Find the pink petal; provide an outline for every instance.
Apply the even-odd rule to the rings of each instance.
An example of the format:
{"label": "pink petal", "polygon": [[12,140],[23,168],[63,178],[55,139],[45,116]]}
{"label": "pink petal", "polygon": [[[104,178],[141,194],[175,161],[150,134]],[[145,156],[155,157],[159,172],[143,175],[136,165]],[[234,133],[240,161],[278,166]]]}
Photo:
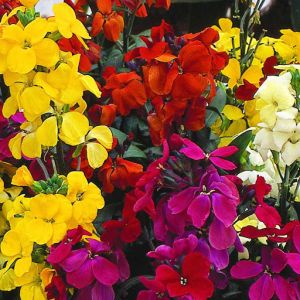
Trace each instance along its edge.
{"label": "pink petal", "polygon": [[119,279],[120,275],[117,266],[104,257],[98,256],[93,261],[92,267],[93,273],[97,280],[101,283],[105,285],[110,285],[110,286],[116,283]]}
{"label": "pink petal", "polygon": [[98,282],[97,281],[92,290],[92,299],[90,300],[97,300],[101,299],[110,300],[114,300],[115,298],[115,294],[113,288],[110,286],[104,285]]}
{"label": "pink petal", "polygon": [[300,227],[299,225],[295,227],[293,233],[293,241],[294,245],[298,252],[300,252]]}
{"label": "pink petal", "polygon": [[287,262],[293,270],[295,272],[298,274],[300,274],[300,254],[296,253],[288,253],[286,254],[287,258]]}
{"label": "pink petal", "polygon": [[258,275],[263,272],[264,268],[260,263],[244,260],[240,260],[242,261],[238,261],[231,269],[230,272],[232,277],[236,279],[246,279],[254,277]]}
{"label": "pink petal", "polygon": [[256,209],[255,213],[258,219],[265,224],[267,228],[273,228],[277,226],[275,225],[280,225],[281,223],[281,219],[280,215],[276,209],[275,208],[264,203],[263,204],[258,206]]}
{"label": "pink petal", "polygon": [[92,271],[92,262],[91,260],[87,260],[80,268],[75,270],[75,271],[68,273],[67,272],[66,279],[67,277],[67,282],[73,286],[79,289],[81,289],[88,286],[89,285],[94,281],[94,277]]}
{"label": "pink petal", "polygon": [[275,292],[277,296],[280,300],[295,300],[297,299],[296,294],[291,284],[279,275],[275,275],[273,279],[274,289],[275,287]]}
{"label": "pink petal", "polygon": [[183,139],[183,140],[185,147],[186,148],[182,148],[179,152],[184,154],[188,157],[194,160],[201,160],[205,158],[206,156],[204,152],[199,146],[188,139]]}
{"label": "pink petal", "polygon": [[228,248],[234,244],[236,237],[236,232],[232,226],[226,228],[223,223],[216,218],[215,217],[209,228],[209,241],[212,246],[216,249],[218,250],[222,250]]}
{"label": "pink petal", "polygon": [[195,198],[189,207],[187,211],[187,214],[191,217],[193,225],[198,228],[201,228],[205,223],[210,213],[211,204],[210,203],[210,198],[206,195],[199,195],[199,196]]}
{"label": "pink petal", "polygon": [[168,206],[171,211],[172,211],[172,214],[177,214],[187,209],[189,205],[192,201],[194,199],[195,195],[196,192],[199,191],[199,188],[191,187],[182,191],[171,197],[169,201],[168,202]]}
{"label": "pink petal", "polygon": [[61,267],[67,272],[72,272],[77,269],[81,267],[81,266],[88,258],[88,254],[87,250],[83,249],[79,249],[71,252],[69,256],[63,261],[60,264]]}
{"label": "pink petal", "polygon": [[236,165],[230,161],[217,157],[209,157],[210,161],[216,166],[224,170],[232,170],[236,169]]}
{"label": "pink petal", "polygon": [[236,206],[233,200],[219,193],[214,193],[211,195],[212,199],[212,204],[215,215],[226,227],[231,226],[234,221],[235,220],[237,215],[236,210]]}
{"label": "pink petal", "polygon": [[277,248],[276,248],[272,250],[271,255],[271,260],[270,265],[272,272],[277,273],[279,273],[286,267],[287,261],[286,253],[281,250]]}
{"label": "pink petal", "polygon": [[217,149],[210,153],[210,157],[217,157],[215,156],[222,157],[227,157],[232,155],[238,151],[239,149],[235,146],[227,146],[218,148]]}
{"label": "pink petal", "polygon": [[251,285],[249,292],[249,296],[250,300],[269,300],[273,297],[274,293],[274,287],[272,279],[270,275],[266,274],[263,274],[257,281]]}

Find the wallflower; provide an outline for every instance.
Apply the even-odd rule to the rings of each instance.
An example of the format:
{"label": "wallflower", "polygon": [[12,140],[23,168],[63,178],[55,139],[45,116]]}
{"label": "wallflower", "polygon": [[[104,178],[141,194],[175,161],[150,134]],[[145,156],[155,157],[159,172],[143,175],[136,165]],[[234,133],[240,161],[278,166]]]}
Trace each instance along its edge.
{"label": "wallflower", "polygon": [[39,0],[20,0],[21,4],[25,6],[31,8],[29,7],[34,7]]}
{"label": "wallflower", "polygon": [[26,166],[25,165],[18,168],[15,175],[13,177],[11,182],[13,185],[22,186],[30,186],[32,185],[34,181],[30,172]]}
{"label": "wallflower", "polygon": [[37,18],[27,25],[24,29],[18,25],[10,25],[4,28],[2,34],[3,43],[6,43],[6,47],[10,47],[10,49],[7,53],[7,68],[12,72],[23,74],[30,72],[37,65],[48,67],[53,66],[59,59],[58,53],[59,49],[56,43],[52,40],[45,37],[47,33],[47,21],[41,18]]}
{"label": "wallflower", "polygon": [[27,232],[30,240],[35,242],[40,245],[48,243],[51,244],[56,243],[62,240],[67,231],[67,224],[70,220],[72,216],[72,206],[70,201],[64,196],[60,194],[53,195],[51,194],[39,194],[34,197],[30,199],[29,206],[29,211],[25,213],[24,220],[24,224],[25,232]]}

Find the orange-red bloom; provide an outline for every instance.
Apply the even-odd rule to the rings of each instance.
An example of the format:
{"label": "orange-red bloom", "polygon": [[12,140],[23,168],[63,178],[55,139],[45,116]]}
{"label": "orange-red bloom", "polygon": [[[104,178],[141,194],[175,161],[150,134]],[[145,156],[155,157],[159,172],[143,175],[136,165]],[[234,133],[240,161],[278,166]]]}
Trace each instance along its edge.
{"label": "orange-red bloom", "polygon": [[121,32],[123,32],[124,26],[124,21],[122,16],[116,12],[112,10],[112,4],[111,0],[97,0],[96,3],[99,11],[95,15],[92,24],[91,36],[97,36],[103,29],[106,39],[111,41],[116,42],[119,38]]}
{"label": "orange-red bloom", "polygon": [[98,175],[99,181],[103,183],[103,190],[109,193],[113,192],[115,187],[124,190],[128,187],[133,187],[139,178],[143,171],[143,166],[139,164],[129,161],[118,156],[114,161],[109,157],[104,164],[99,170]]}
{"label": "orange-red bloom", "polygon": [[117,107],[120,114],[124,116],[130,113],[131,110],[140,108],[143,104],[144,105],[147,99],[145,89],[143,83],[141,82],[142,78],[133,72],[126,73],[114,74],[108,77],[104,89],[110,91],[112,98],[113,102]]}

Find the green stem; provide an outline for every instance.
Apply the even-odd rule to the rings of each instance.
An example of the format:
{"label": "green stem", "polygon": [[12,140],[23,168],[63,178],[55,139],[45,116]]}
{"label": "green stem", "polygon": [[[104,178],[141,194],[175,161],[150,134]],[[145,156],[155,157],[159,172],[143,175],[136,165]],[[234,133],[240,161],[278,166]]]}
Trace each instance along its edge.
{"label": "green stem", "polygon": [[286,207],[288,196],[290,184],[290,167],[288,166],[286,166],[283,181],[281,185],[280,198],[280,213],[282,220],[283,224],[286,224],[287,220],[287,207]]}
{"label": "green stem", "polygon": [[46,167],[43,162],[40,158],[37,158],[37,161],[43,172],[45,176],[46,180],[50,179],[50,177]]}

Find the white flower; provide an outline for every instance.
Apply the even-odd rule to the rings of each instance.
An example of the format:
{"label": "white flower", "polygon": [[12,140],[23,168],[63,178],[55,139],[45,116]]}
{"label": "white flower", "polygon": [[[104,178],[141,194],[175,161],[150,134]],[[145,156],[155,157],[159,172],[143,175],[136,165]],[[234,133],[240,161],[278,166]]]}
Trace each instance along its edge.
{"label": "white flower", "polygon": [[36,4],[35,9],[36,11],[40,13],[42,17],[49,17],[54,16],[53,9],[53,5],[59,3],[64,2],[64,0],[41,0]]}
{"label": "white flower", "polygon": [[286,164],[288,166],[289,166],[294,162],[300,158],[300,141],[296,142],[298,143],[293,143],[289,141],[284,145],[284,146],[282,150],[282,158]]}

